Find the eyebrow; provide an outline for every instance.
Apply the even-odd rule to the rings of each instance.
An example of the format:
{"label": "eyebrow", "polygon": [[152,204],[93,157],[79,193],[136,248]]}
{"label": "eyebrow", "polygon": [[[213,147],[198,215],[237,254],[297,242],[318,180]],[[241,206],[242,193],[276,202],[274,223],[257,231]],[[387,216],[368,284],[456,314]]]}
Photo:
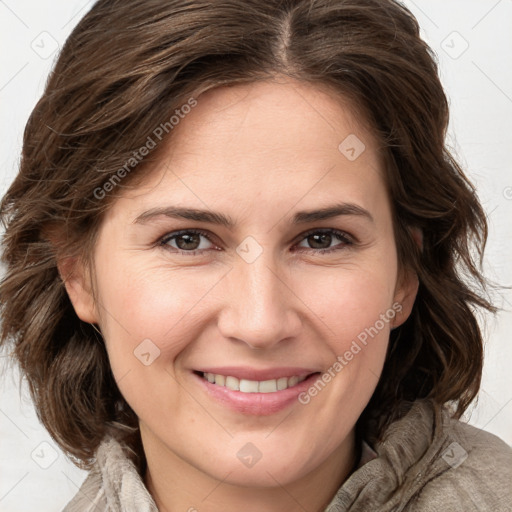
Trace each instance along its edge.
{"label": "eyebrow", "polygon": [[[221,225],[227,228],[233,228],[236,224],[230,217],[222,213],[192,208],[178,207],[169,206],[171,207],[156,208],[148,210],[137,217],[133,223],[136,224],[144,224],[154,219],[162,216],[172,218],[189,220],[214,224]],[[296,212],[292,219],[292,224],[303,224],[330,219],[341,216],[356,216],[365,218],[373,223],[374,219],[370,212],[358,205],[349,203],[341,203],[319,209]]]}

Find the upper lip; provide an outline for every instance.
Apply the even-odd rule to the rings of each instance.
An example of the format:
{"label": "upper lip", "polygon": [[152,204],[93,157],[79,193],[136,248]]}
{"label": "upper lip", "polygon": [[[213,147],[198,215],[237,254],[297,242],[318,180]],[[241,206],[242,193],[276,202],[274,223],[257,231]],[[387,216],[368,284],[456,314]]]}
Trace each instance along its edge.
{"label": "upper lip", "polygon": [[199,368],[195,371],[234,377],[240,379],[259,381],[278,379],[284,377],[290,377],[294,376],[303,377],[307,376],[313,373],[317,373],[319,371],[302,367],[279,367],[262,369],[258,369],[250,367],[234,366],[225,367],[205,367]]}

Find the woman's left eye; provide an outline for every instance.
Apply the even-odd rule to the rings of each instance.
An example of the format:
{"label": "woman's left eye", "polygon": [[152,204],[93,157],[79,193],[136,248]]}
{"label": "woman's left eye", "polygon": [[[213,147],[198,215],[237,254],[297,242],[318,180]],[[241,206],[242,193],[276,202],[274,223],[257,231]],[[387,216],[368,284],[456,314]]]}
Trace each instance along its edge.
{"label": "woman's left eye", "polygon": [[[295,246],[302,250],[310,250],[322,253],[328,253],[332,251],[339,250],[354,243],[350,236],[344,232],[332,229],[317,230],[301,235],[300,242]],[[219,249],[211,240],[207,233],[197,230],[184,230],[166,235],[161,241],[161,245],[170,247],[182,253],[194,254],[211,249]]]}
{"label": "woman's left eye", "polygon": [[348,246],[353,245],[353,241],[349,235],[341,231],[330,229],[321,230],[311,231],[304,236],[303,237],[298,245],[301,249],[312,249],[310,250],[318,249],[320,253],[327,253]]}

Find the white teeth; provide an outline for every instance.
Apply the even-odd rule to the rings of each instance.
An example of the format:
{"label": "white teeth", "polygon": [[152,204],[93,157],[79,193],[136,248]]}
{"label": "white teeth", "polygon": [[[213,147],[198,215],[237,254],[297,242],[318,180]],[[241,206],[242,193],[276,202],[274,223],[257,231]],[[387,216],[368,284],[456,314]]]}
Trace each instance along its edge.
{"label": "white teeth", "polygon": [[272,379],[274,380],[268,380],[259,382],[259,392],[266,393],[276,392],[277,390],[277,383],[276,379]]}
{"label": "white teeth", "polygon": [[[225,386],[225,382],[226,380],[225,376],[221,375],[214,375],[215,384],[222,386]],[[212,373],[211,375],[213,375]]]}
{"label": "white teeth", "polygon": [[244,379],[240,380],[239,390],[246,393],[254,393],[258,392],[258,382],[256,381],[252,381]]}
{"label": "white teeth", "polygon": [[283,390],[287,389],[288,385],[288,378],[286,377],[281,378],[277,379],[277,390]]}
{"label": "white teeth", "polygon": [[227,376],[225,382],[225,387],[226,387],[231,390],[238,391],[240,383],[239,379],[231,376]]}
{"label": "white teeth", "polygon": [[254,381],[245,379],[241,379],[231,376],[227,376],[209,373],[204,373],[203,376],[209,382],[229,389],[235,391],[239,391],[245,393],[270,393],[284,390],[290,387],[292,387],[305,380],[306,376],[301,377],[295,376],[289,377],[285,377],[263,381]]}
{"label": "white teeth", "polygon": [[291,387],[297,385],[299,381],[299,378],[295,376],[293,376],[289,378],[288,382],[288,386]]}

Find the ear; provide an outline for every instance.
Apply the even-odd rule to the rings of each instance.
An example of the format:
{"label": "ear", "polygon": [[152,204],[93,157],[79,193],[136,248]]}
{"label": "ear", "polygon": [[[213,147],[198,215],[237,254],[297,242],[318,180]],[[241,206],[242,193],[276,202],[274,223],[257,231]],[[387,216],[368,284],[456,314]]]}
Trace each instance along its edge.
{"label": "ear", "polygon": [[[400,273],[395,291],[394,301],[401,306],[401,310],[397,308],[398,313],[394,318],[391,324],[393,328],[398,327],[404,323],[410,315],[416,298],[419,286],[419,281],[416,273],[410,269],[402,269]],[[410,229],[411,236],[420,249],[423,250],[423,232],[418,228],[414,227]]]}
{"label": "ear", "polygon": [[411,227],[410,230],[411,235],[413,239],[420,249],[422,252],[423,248],[423,233],[421,229],[416,227]]}
{"label": "ear", "polygon": [[394,300],[394,305],[397,304],[396,309],[397,313],[391,322],[391,327],[394,328],[398,327],[404,323],[410,315],[415,301],[419,285],[419,281],[415,272],[408,270],[404,270],[399,278],[395,291]]}
{"label": "ear", "polygon": [[99,320],[96,306],[92,291],[91,279],[85,265],[78,258],[68,257],[58,262],[58,267],[59,273],[63,281],[68,295],[78,317],[83,321],[92,324],[97,324]]}

